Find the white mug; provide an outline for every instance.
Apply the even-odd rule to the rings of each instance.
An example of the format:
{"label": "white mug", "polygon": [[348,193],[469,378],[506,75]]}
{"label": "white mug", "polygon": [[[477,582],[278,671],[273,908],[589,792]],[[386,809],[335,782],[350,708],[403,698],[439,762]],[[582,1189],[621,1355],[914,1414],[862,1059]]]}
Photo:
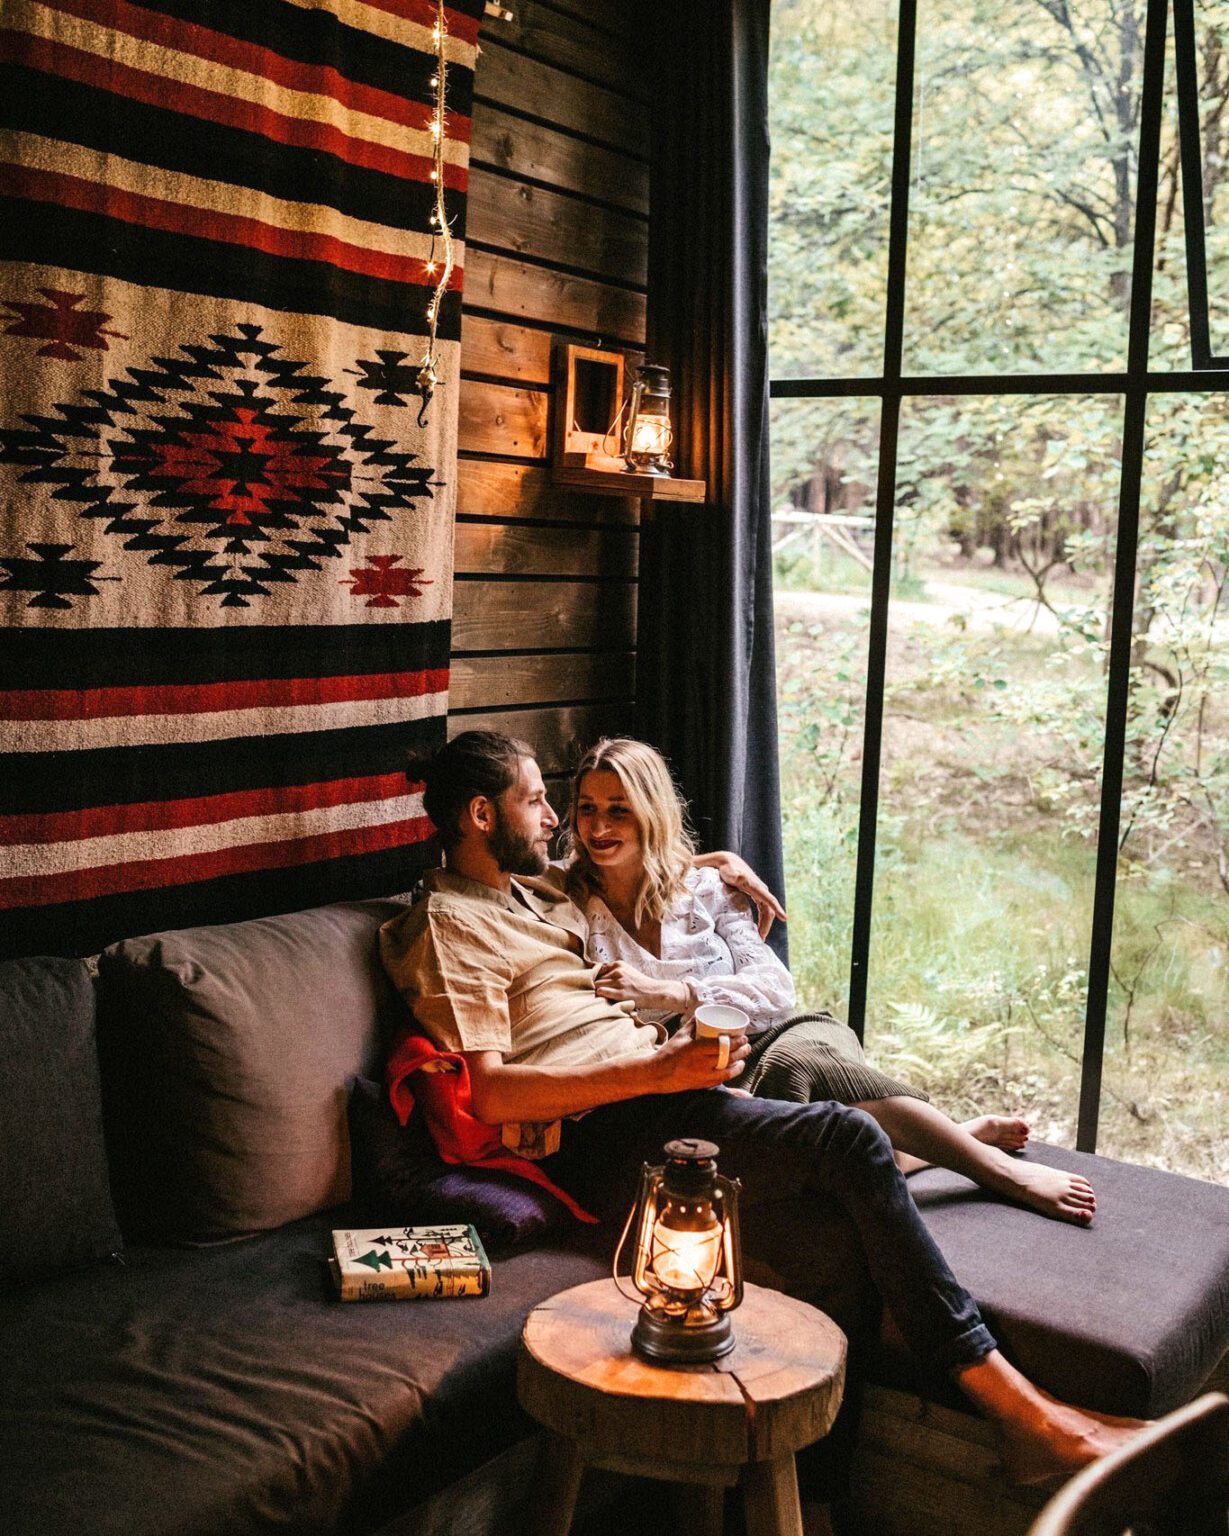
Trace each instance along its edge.
{"label": "white mug", "polygon": [[729,1005],[715,1004],[703,1004],[696,1009],[694,1015],[694,1027],[696,1038],[716,1039],[719,1043],[718,1058],[718,1070],[724,1071],[729,1062],[731,1036],[746,1031],[750,1018],[740,1009]]}

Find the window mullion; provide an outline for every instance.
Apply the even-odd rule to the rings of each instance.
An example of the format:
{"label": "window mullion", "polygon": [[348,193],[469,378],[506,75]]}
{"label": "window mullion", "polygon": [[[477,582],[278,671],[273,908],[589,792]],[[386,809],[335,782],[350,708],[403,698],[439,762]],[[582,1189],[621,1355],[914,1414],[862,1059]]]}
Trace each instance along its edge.
{"label": "window mullion", "polygon": [[1145,436],[1153,272],[1164,81],[1165,47],[1169,0],[1148,0],[1145,33],[1127,375],[1101,794],[1077,1142],[1079,1150],[1095,1151],[1099,1115],[1118,859],[1126,727],[1129,702],[1140,497]]}
{"label": "window mullion", "polygon": [[880,435],[867,667],[865,716],[849,991],[849,1023],[860,1039],[864,1036],[875,865],[892,547],[894,521],[904,322],[917,11],[917,0],[900,0],[896,85]]}

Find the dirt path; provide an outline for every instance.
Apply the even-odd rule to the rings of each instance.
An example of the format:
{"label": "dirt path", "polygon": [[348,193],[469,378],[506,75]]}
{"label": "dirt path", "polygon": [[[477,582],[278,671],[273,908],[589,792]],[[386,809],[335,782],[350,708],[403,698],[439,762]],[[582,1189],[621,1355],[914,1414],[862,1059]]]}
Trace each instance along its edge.
{"label": "dirt path", "polygon": [[[1059,626],[1053,614],[1029,599],[1011,597],[960,584],[928,581],[925,586],[930,596],[926,601],[893,599],[889,611],[892,623],[943,625],[962,619],[966,628],[987,631],[1002,629],[1017,633],[1056,635]],[[831,616],[852,616],[869,612],[869,595],[777,590],[774,600],[775,613],[781,618],[803,621]]]}

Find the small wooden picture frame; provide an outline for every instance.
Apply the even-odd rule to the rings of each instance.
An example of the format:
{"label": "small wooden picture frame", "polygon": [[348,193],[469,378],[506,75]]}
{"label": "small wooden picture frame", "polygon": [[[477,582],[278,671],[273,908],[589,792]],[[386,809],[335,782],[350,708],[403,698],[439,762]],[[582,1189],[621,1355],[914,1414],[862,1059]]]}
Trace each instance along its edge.
{"label": "small wooden picture frame", "polygon": [[554,462],[560,467],[618,472],[624,469],[622,458],[607,448],[617,445],[617,436],[607,443],[607,435],[624,401],[624,358],[621,353],[557,340],[554,351]]}

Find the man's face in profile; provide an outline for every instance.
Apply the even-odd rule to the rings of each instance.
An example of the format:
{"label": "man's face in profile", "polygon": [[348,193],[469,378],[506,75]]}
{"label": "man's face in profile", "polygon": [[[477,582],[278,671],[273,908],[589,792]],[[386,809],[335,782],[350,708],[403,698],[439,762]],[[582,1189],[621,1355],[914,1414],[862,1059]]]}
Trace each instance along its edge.
{"label": "man's face in profile", "polygon": [[558,818],[549,804],[538,764],[531,758],[520,758],[518,780],[495,801],[495,825],[489,836],[489,850],[503,872],[514,875],[540,875],[547,869],[551,835],[558,824]]}

